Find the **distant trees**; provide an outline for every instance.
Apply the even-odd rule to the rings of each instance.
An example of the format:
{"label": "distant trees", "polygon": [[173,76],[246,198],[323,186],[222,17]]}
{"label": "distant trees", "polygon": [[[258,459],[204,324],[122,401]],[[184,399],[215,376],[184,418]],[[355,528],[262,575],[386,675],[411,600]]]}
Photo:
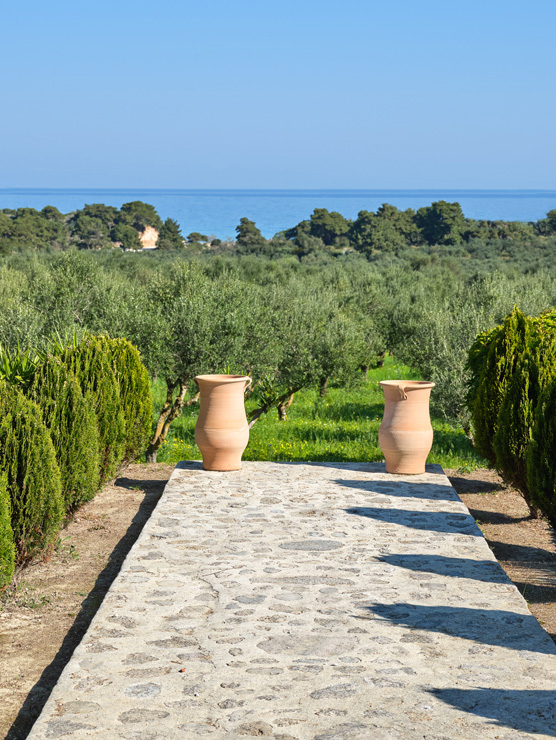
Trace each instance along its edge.
{"label": "distant trees", "polygon": [[185,241],[182,235],[178,222],[171,218],[167,218],[160,229],[156,245],[159,249],[166,250],[183,250],[185,245]]}
{"label": "distant trees", "polygon": [[143,232],[148,225],[160,231],[162,226],[162,222],[156,210],[152,205],[139,201],[133,201],[122,205],[120,209],[120,213],[117,219],[118,223],[130,225],[139,232]]}
{"label": "distant trees", "polygon": [[141,249],[142,245],[137,230],[130,225],[123,223],[118,223],[113,228],[110,235],[113,241],[120,244],[125,250],[132,249]]}
{"label": "distant trees", "polygon": [[82,209],[72,214],[68,221],[72,242],[80,249],[93,249],[110,248],[117,244],[121,245],[123,249],[141,249],[142,245],[139,235],[144,232],[147,226],[151,226],[157,230],[162,228],[162,222],[153,206],[139,201],[133,201],[122,205],[121,209],[103,204],[88,204]]}
{"label": "distant trees", "polygon": [[[82,211],[77,213],[72,221],[72,237],[79,249],[96,249],[112,247],[113,243],[110,238],[110,229],[108,225],[100,219],[86,214]],[[123,239],[117,239],[117,241],[123,241]]]}
{"label": "distant trees", "polygon": [[411,245],[418,243],[420,236],[419,230],[415,222],[415,213],[410,209],[402,212],[394,206],[384,203],[375,213],[367,211],[359,212],[358,217],[351,226],[349,234],[350,240],[357,250],[369,255],[376,251],[390,252]]}
{"label": "distant trees", "polygon": [[403,211],[385,202],[375,211],[361,210],[355,220],[348,219],[338,212],[317,207],[308,218],[268,239],[264,237],[254,221],[244,216],[236,228],[236,240],[222,240],[192,231],[184,240],[177,222],[170,217],[163,223],[154,207],[141,201],[125,202],[120,209],[102,204],[89,204],[71,214],[64,215],[55,207],[47,206],[40,211],[29,208],[0,210],[0,255],[29,250],[64,250],[70,248],[98,250],[120,246],[125,250],[142,248],[140,236],[150,226],[159,233],[158,246],[162,252],[186,249],[189,257],[209,250],[213,254],[234,253],[238,256],[250,255],[274,260],[291,255],[301,261],[327,261],[356,253],[371,261],[385,261],[390,264],[399,259],[410,262],[412,269],[443,259],[450,259],[468,271],[470,267],[491,270],[493,263],[518,263],[523,269],[532,270],[556,265],[556,209],[550,210],[545,218],[533,223],[465,218],[459,203],[440,200],[420,209]]}
{"label": "distant trees", "polygon": [[66,224],[54,217],[54,211],[49,210],[44,213],[31,208],[21,208],[16,210],[4,209],[0,214],[0,253],[8,254],[13,251],[34,250],[59,250],[67,248],[69,244],[69,234]]}
{"label": "distant trees", "polygon": [[47,219],[59,222],[64,222],[64,216],[56,207],[52,206],[46,206],[41,210],[41,214]]}
{"label": "distant trees", "polygon": [[350,230],[351,222],[346,219],[340,214],[336,212],[330,212],[326,209],[322,208],[316,208],[308,221],[302,221],[296,226],[285,231],[283,235],[299,244],[302,236],[309,235],[315,238],[320,239],[325,246],[337,246],[343,244],[349,244],[348,234]]}
{"label": "distant trees", "polygon": [[422,208],[417,211],[415,220],[424,241],[430,244],[441,244],[452,245],[457,244],[461,241],[465,223],[464,216],[459,203],[449,203],[442,200],[434,203],[429,207]]}
{"label": "distant trees", "polygon": [[264,252],[266,245],[266,241],[254,222],[245,217],[240,219],[240,223],[235,229],[237,234],[236,241],[238,251],[243,254],[255,254]]}
{"label": "distant trees", "polygon": [[556,234],[556,210],[552,210],[547,213],[547,217],[537,222],[537,229],[539,233],[546,236],[547,235]]}
{"label": "distant trees", "polygon": [[200,243],[206,243],[210,241],[208,236],[205,235],[198,232],[191,232],[186,238],[187,244]]}

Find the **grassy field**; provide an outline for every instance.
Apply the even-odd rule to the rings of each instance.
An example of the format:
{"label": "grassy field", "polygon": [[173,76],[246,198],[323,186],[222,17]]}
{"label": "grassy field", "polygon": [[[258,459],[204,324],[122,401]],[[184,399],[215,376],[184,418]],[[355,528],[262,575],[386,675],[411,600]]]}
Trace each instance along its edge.
{"label": "grassy field", "polygon": [[[378,444],[378,431],[382,418],[384,406],[383,393],[378,383],[381,379],[418,378],[416,374],[404,365],[396,364],[393,358],[387,358],[384,367],[370,371],[368,381],[352,388],[336,387],[332,384],[326,398],[320,398],[317,390],[307,390],[296,394],[286,422],[278,421],[276,410],[258,420],[251,430],[249,443],[243,455],[243,460],[296,461],[382,461],[383,457]],[[464,471],[470,471],[486,464],[473,449],[462,429],[433,418],[434,442],[428,462],[441,464],[444,468],[458,468]],[[194,441],[194,429],[198,413],[198,405],[184,410],[183,415],[172,424],[168,438],[158,454],[158,461],[173,463],[186,459],[200,459],[200,453]],[[156,411],[161,408],[165,392],[162,384],[154,384],[153,389]]]}

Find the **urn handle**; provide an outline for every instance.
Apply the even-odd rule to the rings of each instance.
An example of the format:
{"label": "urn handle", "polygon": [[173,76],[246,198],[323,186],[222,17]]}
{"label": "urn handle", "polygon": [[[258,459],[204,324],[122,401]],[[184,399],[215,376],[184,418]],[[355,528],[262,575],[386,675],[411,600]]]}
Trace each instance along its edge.
{"label": "urn handle", "polygon": [[244,392],[249,388],[252,383],[252,378],[250,377],[248,377],[245,384],[244,388]]}
{"label": "urn handle", "polygon": [[400,394],[401,400],[407,400],[408,397],[403,386],[397,386]]}

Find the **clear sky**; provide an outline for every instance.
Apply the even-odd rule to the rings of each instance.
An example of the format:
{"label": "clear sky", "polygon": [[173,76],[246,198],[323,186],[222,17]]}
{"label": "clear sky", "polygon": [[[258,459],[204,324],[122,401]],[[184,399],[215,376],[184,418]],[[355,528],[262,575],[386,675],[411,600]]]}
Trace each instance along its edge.
{"label": "clear sky", "polygon": [[97,0],[87,3],[65,0],[19,0],[2,6],[0,141],[0,187],[277,188],[556,188],[556,0],[274,0]]}

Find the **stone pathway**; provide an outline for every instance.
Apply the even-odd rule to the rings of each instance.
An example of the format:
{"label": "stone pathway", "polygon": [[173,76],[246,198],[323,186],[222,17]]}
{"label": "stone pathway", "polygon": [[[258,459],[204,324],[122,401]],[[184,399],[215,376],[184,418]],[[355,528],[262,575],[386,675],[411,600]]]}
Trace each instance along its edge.
{"label": "stone pathway", "polygon": [[192,739],[206,736],[212,740],[266,736],[279,740],[443,740],[556,738],[556,648],[495,560],[482,535],[439,466],[429,466],[424,476],[388,476],[381,464],[301,464],[246,462],[241,472],[207,473],[195,462],[178,465],[160,501],[28,738],[35,740],[60,737],[144,740]]}

